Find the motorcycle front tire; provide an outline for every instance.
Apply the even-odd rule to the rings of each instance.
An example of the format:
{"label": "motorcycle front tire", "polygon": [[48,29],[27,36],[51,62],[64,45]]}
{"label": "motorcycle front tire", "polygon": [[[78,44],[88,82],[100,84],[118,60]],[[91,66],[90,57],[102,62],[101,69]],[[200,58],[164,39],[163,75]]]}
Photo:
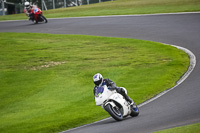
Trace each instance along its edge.
{"label": "motorcycle front tire", "polygon": [[43,22],[47,23],[48,22],[46,18],[42,15],[40,15],[41,20],[43,20]]}
{"label": "motorcycle front tire", "polygon": [[108,104],[104,107],[105,109],[114,119],[118,121],[122,121],[123,117],[123,115],[120,110],[115,107],[114,107],[110,104]]}

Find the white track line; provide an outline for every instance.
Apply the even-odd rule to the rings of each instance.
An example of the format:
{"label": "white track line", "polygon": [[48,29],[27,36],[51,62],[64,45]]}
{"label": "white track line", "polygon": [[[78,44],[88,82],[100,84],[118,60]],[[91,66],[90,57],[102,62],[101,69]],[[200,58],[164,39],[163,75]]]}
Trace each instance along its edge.
{"label": "white track line", "polygon": [[92,16],[78,17],[73,17],[59,18],[48,18],[51,19],[68,19],[71,18],[69,19],[74,18],[98,18],[113,17],[128,17],[135,16],[135,17],[139,16],[137,17],[142,16],[152,16],[167,15],[173,15],[188,14],[196,14],[200,13],[200,12],[179,12],[175,13],[164,13],[150,14],[142,14],[128,15],[115,15],[101,16]]}
{"label": "white track line", "polygon": [[[183,51],[188,54],[188,55],[190,59],[190,64],[188,68],[188,69],[181,78],[177,81],[175,86],[164,91],[160,93],[154,97],[138,105],[140,107],[145,105],[157,99],[162,96],[168,92],[172,90],[179,85],[188,77],[195,67],[196,63],[196,58],[194,54],[189,50],[185,48],[179,46],[173,45],[170,46],[172,46],[177,48]],[[170,45],[171,44],[164,44],[166,45]]]}

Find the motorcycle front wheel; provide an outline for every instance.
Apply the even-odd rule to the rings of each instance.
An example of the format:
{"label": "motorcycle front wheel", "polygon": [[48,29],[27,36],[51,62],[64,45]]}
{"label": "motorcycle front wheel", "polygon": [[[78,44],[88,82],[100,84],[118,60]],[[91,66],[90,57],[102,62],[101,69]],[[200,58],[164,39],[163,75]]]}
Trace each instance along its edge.
{"label": "motorcycle front wheel", "polygon": [[40,17],[42,21],[42,22],[47,23],[48,22],[46,18],[42,15],[40,15]]}
{"label": "motorcycle front wheel", "polygon": [[119,108],[115,106],[114,108],[113,106],[109,104],[105,106],[105,109],[115,120],[120,121],[123,119],[123,115]]}

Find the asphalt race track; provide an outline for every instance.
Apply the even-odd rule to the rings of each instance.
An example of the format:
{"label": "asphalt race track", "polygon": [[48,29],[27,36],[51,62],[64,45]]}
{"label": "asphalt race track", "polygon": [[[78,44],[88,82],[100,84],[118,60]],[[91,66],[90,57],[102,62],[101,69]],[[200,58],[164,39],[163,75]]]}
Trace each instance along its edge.
{"label": "asphalt race track", "polygon": [[116,122],[114,119],[110,118],[91,124],[67,131],[64,132],[69,133],[143,133],[147,133],[169,128],[200,122],[200,62],[197,60],[200,59],[200,13],[182,13],[178,14],[165,14],[133,16],[121,16],[99,17],[76,18],[54,19],[49,19],[48,24],[33,24],[28,21],[14,21],[0,22],[0,32],[25,32],[42,33],[65,34],[78,34],[91,35],[115,37],[131,38],[148,40],[181,46],[190,50],[196,57],[197,61],[196,66],[193,71],[185,81],[172,90],[155,100],[141,107],[140,108],[140,116],[133,118],[130,117],[121,122]]}

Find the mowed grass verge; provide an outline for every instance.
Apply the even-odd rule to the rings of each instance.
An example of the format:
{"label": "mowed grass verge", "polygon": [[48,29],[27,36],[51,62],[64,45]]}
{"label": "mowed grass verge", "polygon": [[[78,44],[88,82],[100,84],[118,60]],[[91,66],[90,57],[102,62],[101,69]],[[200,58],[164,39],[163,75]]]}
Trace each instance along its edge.
{"label": "mowed grass verge", "polygon": [[95,105],[93,93],[93,83],[92,78],[95,73],[100,72],[106,78],[110,78],[119,86],[123,86],[127,88],[128,94],[137,104],[141,103],[162,91],[167,89],[175,85],[177,80],[186,72],[189,65],[189,59],[187,54],[177,48],[159,43],[154,42],[131,39],[104,37],[77,35],[60,35],[46,34],[24,33],[0,33],[0,100],[0,131],[4,133],[40,132],[45,133],[56,132],[65,130],[102,119],[109,116],[102,108]]}
{"label": "mowed grass verge", "polygon": [[200,123],[196,123],[194,124],[183,126],[173,128],[167,129],[160,131],[154,132],[157,133],[199,133],[200,131]]}
{"label": "mowed grass verge", "polygon": [[[44,15],[47,19],[50,18],[71,17],[93,16],[117,15],[122,15],[143,14],[164,13],[185,12],[191,12],[200,11],[200,1],[198,0],[113,0],[115,1],[111,1],[94,4],[89,5],[85,5],[77,7],[72,7],[56,9],[52,10],[44,11]],[[27,18],[24,13],[20,14],[3,16],[0,16],[0,21],[5,20],[12,20],[27,19]]]}

